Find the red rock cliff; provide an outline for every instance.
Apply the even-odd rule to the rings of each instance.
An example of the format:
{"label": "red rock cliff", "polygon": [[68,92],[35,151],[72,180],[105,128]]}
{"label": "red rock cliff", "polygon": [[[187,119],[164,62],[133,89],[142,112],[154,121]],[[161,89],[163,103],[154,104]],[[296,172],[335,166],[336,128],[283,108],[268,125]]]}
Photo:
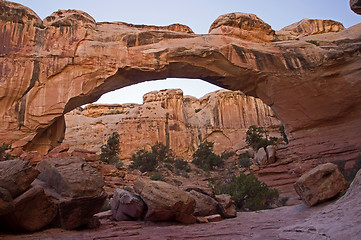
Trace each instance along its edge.
{"label": "red rock cliff", "polygon": [[279,136],[280,121],[275,117],[271,109],[256,98],[247,96],[238,91],[222,90],[208,94],[200,99],[189,96],[183,96],[183,92],[179,89],[166,90],[151,92],[144,95],[144,105],[133,104],[115,105],[89,105],[81,112],[75,110],[65,116],[67,128],[64,142],[75,148],[83,148],[100,152],[100,146],[105,143],[112,132],[117,131],[120,135],[121,159],[130,158],[133,153],[143,148],[149,149],[153,145],[158,142],[168,145],[178,157],[189,158],[203,140],[215,142],[214,148],[215,152],[220,153],[226,150],[236,151],[246,147],[245,138],[247,129],[252,125],[263,126],[267,128],[270,133]]}

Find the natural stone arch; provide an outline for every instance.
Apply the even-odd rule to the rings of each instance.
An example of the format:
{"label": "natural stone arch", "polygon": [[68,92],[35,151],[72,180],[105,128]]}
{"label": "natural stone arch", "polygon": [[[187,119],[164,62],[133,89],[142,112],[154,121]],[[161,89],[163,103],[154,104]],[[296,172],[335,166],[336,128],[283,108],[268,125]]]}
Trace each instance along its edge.
{"label": "natural stone arch", "polygon": [[[139,82],[170,77],[201,79],[231,90],[241,90],[247,94],[258,97],[268,104],[283,122],[291,138],[290,150],[298,154],[290,157],[307,159],[326,156],[311,148],[318,145],[321,149],[328,148],[329,159],[343,151],[350,153],[348,158],[352,159],[355,155],[360,153],[360,138],[353,129],[360,129],[360,101],[361,84],[358,77],[360,73],[361,24],[337,33],[331,33],[308,36],[300,36],[297,40],[277,41],[277,32],[271,43],[268,37],[261,43],[250,42],[252,39],[243,40],[236,34],[214,34],[198,35],[191,33],[188,27],[180,25],[169,27],[140,26],[121,23],[96,23],[92,17],[81,11],[59,11],[41,21],[33,11],[20,5],[2,1],[0,6],[7,11],[2,11],[0,29],[2,38],[0,44],[2,76],[2,90],[0,94],[2,122],[0,132],[0,137],[15,146],[25,146],[29,149],[42,149],[39,144],[46,148],[60,140],[63,120],[63,114],[78,106],[95,101],[103,93]],[[236,14],[235,21],[241,21],[245,15]],[[307,42],[309,39],[317,42],[320,46]],[[308,149],[300,150],[300,146]]]}

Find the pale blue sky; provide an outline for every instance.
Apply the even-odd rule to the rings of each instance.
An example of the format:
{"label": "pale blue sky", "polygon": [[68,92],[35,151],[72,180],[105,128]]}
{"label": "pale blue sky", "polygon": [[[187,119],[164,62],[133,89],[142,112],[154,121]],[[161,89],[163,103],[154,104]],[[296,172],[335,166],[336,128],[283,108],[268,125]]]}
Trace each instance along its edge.
{"label": "pale blue sky", "polygon": [[[100,0],[63,0],[59,1],[39,0],[14,0],[14,2],[20,3],[33,9],[42,19],[59,9],[76,9],[84,11],[90,14],[97,22],[106,21],[119,21],[137,24],[158,25],[167,25],[175,23],[179,23],[184,24],[192,28],[195,33],[202,34],[207,33],[210,25],[220,15],[232,12],[242,12],[255,14],[266,22],[271,25],[274,30],[278,30],[286,26],[305,18],[330,19],[342,22],[346,28],[361,22],[361,15],[357,15],[350,10],[349,4],[349,0],[304,0],[300,1],[290,0],[224,0],[220,1],[208,0],[184,0],[180,1],[160,0]],[[98,102],[107,103],[126,103],[130,102],[141,103],[143,94],[150,91],[168,88],[181,88],[185,94],[200,97],[209,92],[217,89],[217,87],[199,80],[175,80],[157,81],[138,84],[103,95]]]}

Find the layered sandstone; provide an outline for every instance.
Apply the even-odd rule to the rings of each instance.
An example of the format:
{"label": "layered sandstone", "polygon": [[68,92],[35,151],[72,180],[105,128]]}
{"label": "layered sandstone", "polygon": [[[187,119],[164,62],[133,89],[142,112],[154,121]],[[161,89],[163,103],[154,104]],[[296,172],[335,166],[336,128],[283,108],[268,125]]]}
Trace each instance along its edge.
{"label": "layered sandstone", "polygon": [[128,159],[137,151],[144,148],[149,150],[152,145],[160,142],[171,148],[178,157],[190,158],[201,142],[207,140],[215,143],[214,148],[215,152],[219,154],[226,150],[235,151],[243,149],[247,146],[245,142],[246,132],[251,125],[264,126],[272,136],[280,137],[279,128],[281,123],[274,115],[271,109],[259,99],[245,95],[239,91],[220,90],[206,95],[200,99],[190,96],[184,96],[181,89],[171,89],[151,92],[144,95],[144,101],[142,105],[135,104],[113,105],[87,105],[83,111],[75,110],[65,115],[67,128],[64,142],[70,145],[72,149],[80,148],[100,152],[100,146],[105,143],[112,132],[118,132],[120,136],[121,159]]}
{"label": "layered sandstone", "polygon": [[23,6],[0,0],[0,30],[0,78],[0,140],[18,147],[45,152],[60,143],[64,135],[64,114],[79,106],[95,101],[104,93],[126,86],[145,81],[170,77],[189,78],[199,78],[231,90],[241,90],[248,95],[257,96],[270,106],[279,119],[283,122],[290,141],[288,146],[277,151],[278,160],[288,159],[295,167],[337,160],[346,160],[350,166],[356,157],[361,154],[361,136],[359,132],[361,125],[360,75],[361,23],[345,30],[300,37],[296,40],[260,43],[251,39],[244,39],[222,34],[199,35],[173,31],[175,28],[155,29],[151,30],[121,23],[96,23],[86,14],[80,11],[62,11],[56,13],[54,17],[43,21],[31,10]]}

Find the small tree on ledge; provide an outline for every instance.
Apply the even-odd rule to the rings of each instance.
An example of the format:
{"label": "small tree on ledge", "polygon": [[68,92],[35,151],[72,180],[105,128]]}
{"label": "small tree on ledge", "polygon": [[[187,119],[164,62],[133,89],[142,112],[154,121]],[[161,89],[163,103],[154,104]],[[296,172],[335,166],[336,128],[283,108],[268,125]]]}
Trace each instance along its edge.
{"label": "small tree on ledge", "polygon": [[100,160],[106,163],[111,164],[118,166],[122,165],[118,156],[119,152],[120,152],[119,143],[119,135],[117,132],[113,132],[111,136],[108,138],[107,143],[101,146],[101,149]]}

